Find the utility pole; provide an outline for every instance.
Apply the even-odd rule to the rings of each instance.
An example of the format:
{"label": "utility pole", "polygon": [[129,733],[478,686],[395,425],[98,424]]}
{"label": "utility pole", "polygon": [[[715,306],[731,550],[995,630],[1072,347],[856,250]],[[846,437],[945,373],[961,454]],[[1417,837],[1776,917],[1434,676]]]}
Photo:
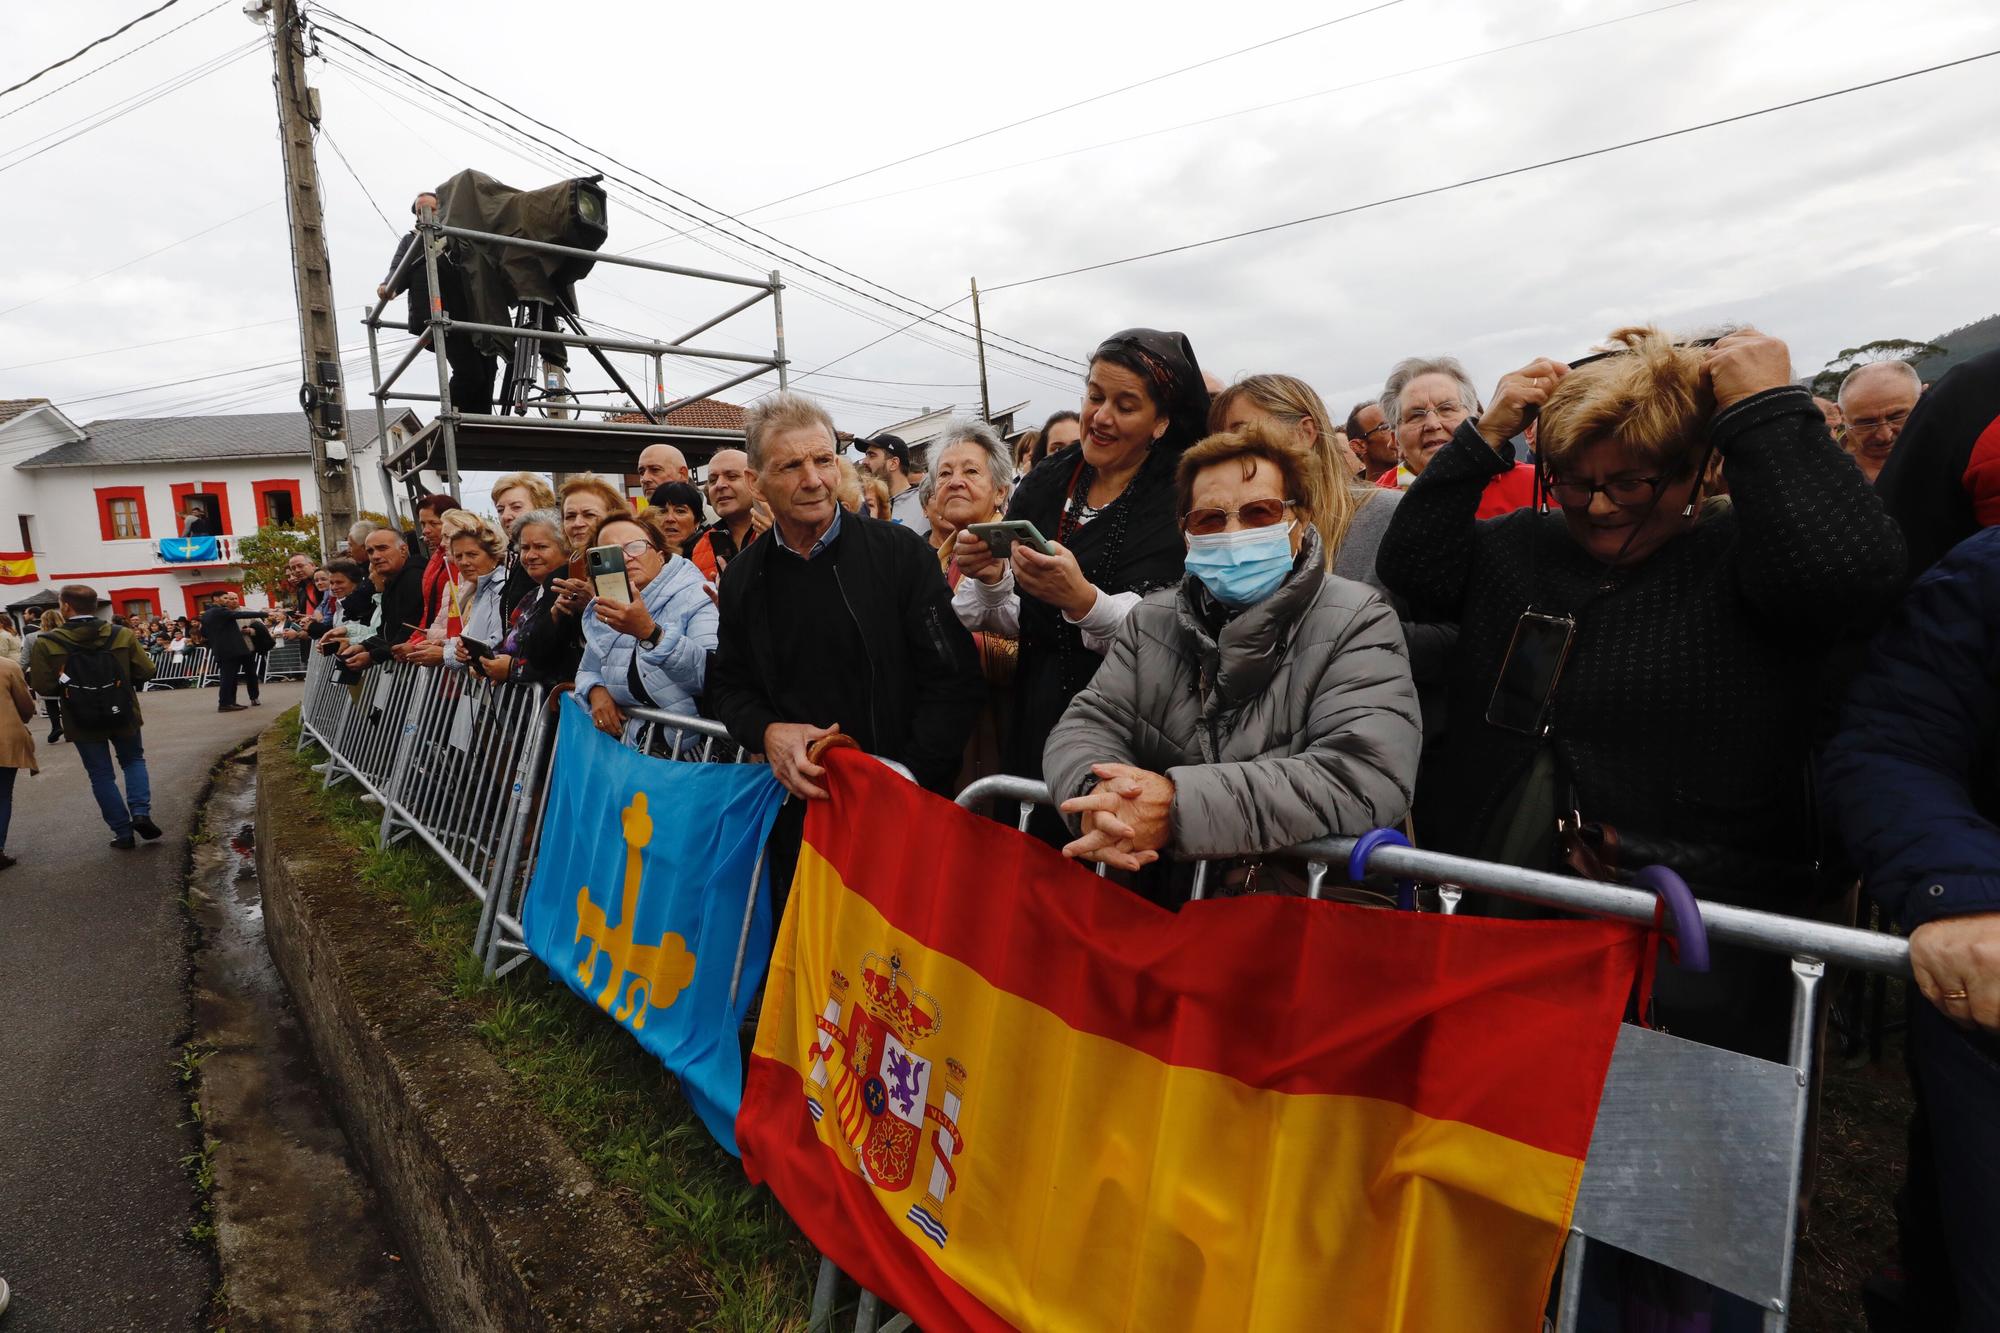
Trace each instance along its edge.
{"label": "utility pole", "polygon": [[318,94],[306,82],[306,57],[297,0],[254,0],[271,29],[276,95],[304,375],[301,402],[307,409],[322,552],[334,552],[355,517],[355,482],[345,446],[328,444],[347,435],[347,423],[336,311],[313,136],[320,114]]}
{"label": "utility pole", "polygon": [[985,351],[980,306],[979,290],[975,276],[971,281],[971,293],[975,317],[975,328],[979,365],[982,420],[991,422],[991,414]]}

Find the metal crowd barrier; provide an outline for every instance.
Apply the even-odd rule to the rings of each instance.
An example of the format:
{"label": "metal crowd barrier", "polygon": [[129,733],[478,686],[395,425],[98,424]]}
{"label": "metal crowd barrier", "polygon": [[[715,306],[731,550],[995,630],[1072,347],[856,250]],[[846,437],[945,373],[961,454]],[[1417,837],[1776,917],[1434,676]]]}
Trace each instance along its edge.
{"label": "metal crowd barrier", "polygon": [[206,684],[213,678],[213,652],[205,647],[191,646],[178,651],[163,651],[154,656],[155,672],[154,677],[143,686],[142,690],[190,687]]}
{"label": "metal crowd barrier", "polygon": [[307,641],[286,639],[280,640],[266,656],[263,680],[270,681],[285,679],[304,679],[308,664],[307,653],[310,645]]}
{"label": "metal crowd barrier", "polygon": [[[1705,938],[1791,958],[1793,1001],[1788,1057],[1782,1065],[1628,1024],[1620,1028],[1576,1202],[1557,1303],[1557,1333],[1574,1333],[1579,1319],[1586,1252],[1593,1241],[1617,1247],[1747,1300],[1762,1310],[1765,1333],[1781,1333],[1787,1325],[1816,1042],[1817,994],[1827,963],[1904,977],[1910,974],[1908,944],[1896,937],[1700,900],[1699,923]],[[1652,924],[1659,904],[1654,893],[1354,838],[1326,838],[1285,853],[1307,866],[1308,896],[1319,897],[1331,867],[1438,883],[1445,912],[1454,910],[1464,887],[1582,914]],[[1054,804],[1044,783],[998,776],[971,783],[956,799],[968,809],[993,799],[1018,801],[1023,828],[1034,804]],[[1201,897],[1204,875],[1197,867],[1194,896]]]}

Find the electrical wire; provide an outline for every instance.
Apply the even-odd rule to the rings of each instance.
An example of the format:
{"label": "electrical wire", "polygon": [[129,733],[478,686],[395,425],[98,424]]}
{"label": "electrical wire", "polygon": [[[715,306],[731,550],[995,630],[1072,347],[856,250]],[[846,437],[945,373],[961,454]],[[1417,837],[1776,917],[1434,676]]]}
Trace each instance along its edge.
{"label": "electrical wire", "polygon": [[272,199],[137,257],[61,287],[0,310],[1,317],[73,290],[110,274],[121,271],[229,225],[277,203],[277,199]]}
{"label": "electrical wire", "polygon": [[293,317],[287,316],[276,319],[226,328],[209,330],[146,342],[71,354],[28,363],[0,366],[0,373],[39,367],[122,352],[150,348],[279,324],[293,322]]}
{"label": "electrical wire", "polygon": [[1442,60],[1129,135],[886,192],[781,215],[773,223],[788,221],[878,202],[1078,156],[1385,83],[1539,45],[1696,4],[1703,0],[1674,0],[1670,3]]}
{"label": "electrical wire", "polygon": [[321,124],[315,128],[317,135],[325,140],[380,218],[392,236],[400,237],[404,231],[394,225],[331,135]]}
{"label": "electrical wire", "polygon": [[0,114],[0,119],[8,118],[102,72],[106,69],[169,37],[228,4],[230,0],[221,0],[178,24],[121,54]]}
{"label": "electrical wire", "polygon": [[1426,188],[1337,209],[1218,236],[995,285],[981,291],[997,292],[1199,249],[1467,188],[1705,131],[1932,74],[1999,56],[1998,48],[1921,68],[1717,119]]}
{"label": "electrical wire", "polygon": [[45,67],[26,78],[0,90],[0,97],[33,83],[49,73],[72,62],[96,47],[112,40],[145,20],[177,4],[180,0],[165,0],[162,4],[141,14],[110,32],[90,42],[70,55]]}
{"label": "electrical wire", "polygon": [[1369,7],[1212,57],[1025,117],[805,189],[740,211],[734,218],[740,222],[742,217],[868,176],[1104,100],[1248,54],[1396,6],[1404,0],[1384,0]]}
{"label": "electrical wire", "polygon": [[[532,116],[502,99],[333,10],[320,8],[317,13],[366,35],[544,130],[559,135],[606,162],[649,182],[677,198],[736,223],[744,229],[848,277],[888,293],[911,306],[921,306],[921,302],[881,283],[866,277],[751,225],[724,210],[700,200]],[[758,242],[732,232],[709,219],[704,219],[662,198],[661,204],[697,223],[702,223],[761,253],[785,263],[805,266]],[[352,38],[332,29],[322,27],[322,31],[379,64],[395,69],[425,91],[435,94],[436,89]],[[1067,373],[1084,365],[1081,361],[990,330],[988,336],[997,344],[1012,343],[1067,363],[1050,367]],[[862,291],[819,272],[819,278],[893,309],[895,304],[871,293]],[[549,149],[589,167],[595,165],[543,140]],[[965,330],[950,330],[965,338],[973,337],[968,321],[956,320]],[[900,316],[907,317],[911,311],[906,308],[896,310]],[[1386,0],[1384,7],[1402,0]]]}

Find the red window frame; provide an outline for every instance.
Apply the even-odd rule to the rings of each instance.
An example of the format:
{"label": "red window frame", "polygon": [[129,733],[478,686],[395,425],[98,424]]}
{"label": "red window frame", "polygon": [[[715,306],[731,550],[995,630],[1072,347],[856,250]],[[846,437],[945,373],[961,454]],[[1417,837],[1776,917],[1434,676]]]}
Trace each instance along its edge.
{"label": "red window frame", "polygon": [[150,606],[150,615],[157,618],[164,618],[159,589],[151,587],[114,588],[107,591],[105,595],[117,614],[127,614],[123,604],[128,601],[146,601]]}
{"label": "red window frame", "polygon": [[289,497],[294,517],[304,514],[300,482],[294,479],[271,479],[251,482],[256,505],[258,524],[260,528],[271,521],[268,502],[269,495],[281,493]]}
{"label": "red window frame", "polygon": [[201,612],[198,598],[230,591],[242,594],[244,590],[241,582],[222,580],[183,585],[180,590],[183,594],[187,617],[191,620],[198,619]]}
{"label": "red window frame", "polygon": [[143,486],[101,487],[93,489],[100,522],[101,538],[106,541],[135,539],[118,537],[112,513],[111,500],[131,500],[136,502],[139,525],[138,539],[150,539],[150,525]]}
{"label": "red window frame", "polygon": [[173,536],[181,535],[179,529],[180,517],[185,511],[188,500],[197,493],[211,494],[215,496],[220,512],[216,516],[220,529],[220,535],[226,536],[235,535],[230,515],[227,483],[209,482],[191,482],[171,485],[170,489],[172,500],[175,530]]}

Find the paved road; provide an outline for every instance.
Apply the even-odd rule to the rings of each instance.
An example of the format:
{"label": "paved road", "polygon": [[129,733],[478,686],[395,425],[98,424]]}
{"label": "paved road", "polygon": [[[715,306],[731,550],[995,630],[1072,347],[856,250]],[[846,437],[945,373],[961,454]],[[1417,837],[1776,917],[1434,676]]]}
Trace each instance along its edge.
{"label": "paved road", "polygon": [[142,705],[155,817],[167,836],[131,852],[113,851],[72,745],[40,746],[41,776],[19,775],[7,849],[21,864],[0,874],[0,1271],[16,1288],[4,1333],[191,1330],[207,1298],[211,1280],[206,1258],[183,1238],[194,1217],[194,1191],[180,1163],[190,1145],[174,1063],[189,1022],[189,940],[180,897],[193,804],[215,759],[268,724],[300,695],[296,683],[265,686],[263,707],[218,716],[214,689],[147,693]]}

